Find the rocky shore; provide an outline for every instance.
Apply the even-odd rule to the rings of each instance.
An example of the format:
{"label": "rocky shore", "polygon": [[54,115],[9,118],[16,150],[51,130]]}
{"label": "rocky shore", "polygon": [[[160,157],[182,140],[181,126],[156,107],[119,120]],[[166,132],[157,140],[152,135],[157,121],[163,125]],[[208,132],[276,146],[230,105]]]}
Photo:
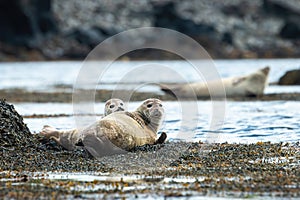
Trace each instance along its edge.
{"label": "rocky shore", "polygon": [[[187,0],[189,1],[171,0],[158,1],[154,0],[134,1],[129,0],[115,1],[99,0],[93,1],[67,0],[63,1],[55,0],[48,0],[44,1],[32,0],[27,1],[18,0],[14,1],[4,1],[0,3],[0,61],[12,61],[78,59],[84,59],[93,48],[102,41],[115,34],[128,29],[152,26],[173,29],[188,35],[193,38],[203,46],[213,58],[269,58],[300,57],[299,45],[300,39],[300,2],[296,0],[285,1],[281,0],[260,0],[246,1],[242,0],[224,1]],[[177,56],[169,53],[150,50],[133,51],[123,56],[130,59],[178,59]],[[129,42],[142,42],[137,39]],[[153,39],[157,39],[158,35],[153,35]]]}
{"label": "rocky shore", "polygon": [[[104,157],[98,160],[92,157],[83,147],[79,147],[73,151],[68,151],[59,146],[53,141],[30,133],[22,118],[12,106],[1,99],[0,104],[0,139],[1,143],[0,152],[1,159],[0,166],[0,199],[18,199],[22,198],[37,199],[66,198],[70,199],[81,198],[89,199],[118,197],[123,198],[164,197],[181,197],[200,196],[209,197],[213,196],[236,197],[257,197],[261,196],[278,197],[300,197],[300,147],[299,142],[291,143],[278,143],[260,142],[253,144],[238,144],[218,143],[208,144],[201,142],[194,143],[180,142],[170,142],[160,145],[138,147],[125,154]],[[88,180],[78,180],[80,175],[93,176]],[[51,179],[51,173],[57,173],[61,178]]]}

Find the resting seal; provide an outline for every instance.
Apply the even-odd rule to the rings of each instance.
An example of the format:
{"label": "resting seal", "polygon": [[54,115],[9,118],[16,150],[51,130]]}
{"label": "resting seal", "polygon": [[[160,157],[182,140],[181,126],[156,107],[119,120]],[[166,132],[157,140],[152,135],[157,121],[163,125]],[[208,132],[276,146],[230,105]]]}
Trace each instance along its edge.
{"label": "resting seal", "polygon": [[104,116],[106,116],[112,113],[120,111],[125,111],[124,102],[122,100],[118,99],[117,99],[113,98],[115,99],[108,99],[110,100],[106,101],[105,106]]}
{"label": "resting seal", "polygon": [[[80,132],[76,129],[68,130],[59,130],[51,126],[47,125],[45,125],[41,131],[40,134],[54,140],[60,145],[69,150],[72,150],[79,141],[81,138]],[[125,110],[123,101],[119,99],[110,99],[105,103],[104,116],[106,116],[115,112],[123,111]]]}
{"label": "resting seal", "polygon": [[[54,139],[58,144],[71,151],[80,140],[81,140],[85,147],[93,156],[98,157],[124,152],[123,150],[129,150],[137,146],[141,146],[147,144],[161,144],[165,141],[167,136],[166,133],[162,133],[158,139],[156,139],[158,130],[161,124],[165,110],[162,107],[161,101],[157,99],[146,99],[134,112],[120,111],[118,109],[114,109],[112,113],[107,115],[88,127],[80,131],[76,129],[64,131],[59,131],[51,126],[44,126],[43,130],[39,133],[49,138]],[[105,109],[113,109],[108,103]]]}
{"label": "resting seal", "polygon": [[[215,81],[211,81],[206,83],[202,82],[197,82],[189,84],[179,85],[173,86],[175,85],[160,85],[161,90],[173,95],[177,95],[183,97],[194,97],[195,95],[198,97],[208,97],[212,95],[222,97],[223,93],[221,90],[220,84],[223,84],[227,97],[255,96],[259,96],[263,95],[265,88],[267,84],[268,76],[270,70],[269,66],[259,70],[253,73],[243,76],[227,78],[221,80],[221,82]],[[214,91],[211,93],[209,92],[207,84]]]}
{"label": "resting seal", "polygon": [[147,99],[133,112],[115,112],[105,117],[83,130],[82,131],[83,136],[82,141],[85,147],[93,156],[98,158],[107,155],[124,152],[123,150],[129,150],[135,147],[147,144],[155,144],[164,142],[166,136],[165,132],[157,141],[157,132],[162,122],[164,111],[162,103],[159,99]]}

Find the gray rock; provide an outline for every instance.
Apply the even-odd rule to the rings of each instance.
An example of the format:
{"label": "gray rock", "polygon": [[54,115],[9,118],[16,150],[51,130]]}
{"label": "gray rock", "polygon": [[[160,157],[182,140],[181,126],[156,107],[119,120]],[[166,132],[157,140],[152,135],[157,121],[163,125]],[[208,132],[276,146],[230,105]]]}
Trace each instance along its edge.
{"label": "gray rock", "polygon": [[279,79],[279,83],[277,84],[282,85],[300,85],[300,69],[295,69],[297,70],[292,70],[287,72]]}

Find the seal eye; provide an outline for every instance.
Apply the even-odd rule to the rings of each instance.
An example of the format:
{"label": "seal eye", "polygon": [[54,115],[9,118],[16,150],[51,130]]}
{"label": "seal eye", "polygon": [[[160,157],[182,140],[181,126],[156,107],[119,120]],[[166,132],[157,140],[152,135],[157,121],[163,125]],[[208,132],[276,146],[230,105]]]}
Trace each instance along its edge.
{"label": "seal eye", "polygon": [[152,104],[148,104],[147,107],[150,108],[152,107]]}
{"label": "seal eye", "polygon": [[121,106],[123,106],[123,103],[120,103]]}
{"label": "seal eye", "polygon": [[111,109],[115,107],[115,105],[110,105],[109,108],[111,108]]}
{"label": "seal eye", "polygon": [[162,107],[162,104],[159,104],[159,107]]}

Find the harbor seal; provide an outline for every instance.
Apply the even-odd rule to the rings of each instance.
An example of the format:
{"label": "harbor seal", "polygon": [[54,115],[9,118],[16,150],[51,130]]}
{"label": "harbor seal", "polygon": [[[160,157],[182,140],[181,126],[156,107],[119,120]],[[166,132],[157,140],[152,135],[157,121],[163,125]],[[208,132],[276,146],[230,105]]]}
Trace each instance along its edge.
{"label": "harbor seal", "polygon": [[[63,130],[59,130],[51,126],[47,125],[45,125],[41,131],[40,134],[50,139],[51,139],[55,140],[58,144],[64,147],[65,149],[70,150],[74,149],[75,145],[79,143],[81,138],[80,131],[77,130],[79,129]],[[113,98],[115,99],[110,99],[105,103],[104,116],[106,116],[112,113],[121,111],[125,111],[125,106],[124,102],[120,99],[119,99]]]}
{"label": "harbor seal", "polygon": [[218,97],[222,97],[223,93],[220,86],[223,84],[225,91],[227,97],[239,97],[244,96],[246,97],[259,96],[263,95],[265,88],[267,84],[268,76],[270,70],[269,66],[264,68],[260,69],[253,73],[244,76],[225,78],[220,81],[210,81],[206,83],[202,82],[197,82],[189,84],[179,85],[160,85],[162,91],[173,95],[187,98],[196,96],[199,97],[207,97],[212,96],[208,89],[208,85],[213,91],[213,95]]}
{"label": "harbor seal", "polygon": [[83,135],[82,141],[85,147],[94,157],[99,158],[108,155],[125,152],[135,147],[147,144],[155,144],[164,142],[166,138],[166,133],[162,134],[160,138],[156,140],[157,136],[157,132],[162,122],[164,111],[161,100],[152,98],[146,100],[133,112],[115,112],[103,118],[82,131]]}
{"label": "harbor seal", "polygon": [[110,100],[106,101],[105,106],[104,116],[106,116],[112,113],[120,111],[125,111],[124,102],[122,100],[114,98],[115,99],[108,99]]}
{"label": "harbor seal", "polygon": [[[146,99],[134,112],[120,111],[118,109],[114,109],[108,103],[106,108],[113,111],[112,113],[106,112],[108,115],[84,129],[79,131],[76,129],[64,131],[60,131],[50,126],[44,126],[44,127],[40,134],[55,140],[58,144],[71,151],[80,140],[87,150],[95,157],[102,157],[102,156],[125,152],[124,150],[129,150],[137,146],[141,146],[145,144],[160,144],[164,143],[167,137],[165,132],[161,133],[160,137],[156,139],[158,130],[162,122],[164,111],[160,100],[156,99]],[[118,105],[121,105],[120,101]]]}

